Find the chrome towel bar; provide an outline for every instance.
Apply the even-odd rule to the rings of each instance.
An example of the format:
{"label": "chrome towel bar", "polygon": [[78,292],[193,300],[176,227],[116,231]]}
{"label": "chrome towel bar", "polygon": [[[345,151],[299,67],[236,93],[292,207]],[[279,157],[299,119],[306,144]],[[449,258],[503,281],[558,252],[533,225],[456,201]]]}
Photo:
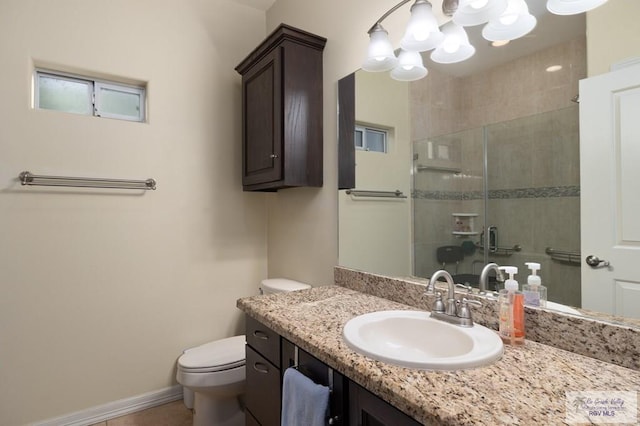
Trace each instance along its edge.
{"label": "chrome towel bar", "polygon": [[407,198],[407,196],[403,194],[403,192],[399,190],[393,191],[386,191],[364,190],[350,189],[345,191],[347,195],[351,195],[357,197],[371,197],[394,198]]}
{"label": "chrome towel bar", "polygon": [[19,174],[19,179],[22,185],[49,186],[75,187],[98,188],[133,189],[156,190],[156,181],[153,179],[139,180],[117,179],[77,177],[35,175],[28,171],[24,171]]}

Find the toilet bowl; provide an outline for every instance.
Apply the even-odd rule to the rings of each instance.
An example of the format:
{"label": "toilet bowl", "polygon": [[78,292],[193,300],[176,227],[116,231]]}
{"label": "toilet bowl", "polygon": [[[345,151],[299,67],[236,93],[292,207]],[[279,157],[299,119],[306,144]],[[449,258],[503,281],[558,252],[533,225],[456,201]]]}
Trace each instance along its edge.
{"label": "toilet bowl", "polygon": [[[246,423],[241,400],[244,392],[245,378],[245,335],[240,335],[211,342],[185,350],[178,360],[176,378],[177,382],[183,386],[184,392],[184,402],[187,407],[193,410],[193,426],[242,426]],[[287,279],[277,278],[261,280],[260,294],[269,294],[296,291],[310,288],[310,285]]]}
{"label": "toilet bowl", "polygon": [[232,426],[239,426],[244,424],[244,418],[239,398],[244,391],[245,375],[245,337],[241,335],[219,340],[186,350],[178,359],[176,380],[186,389],[193,393],[194,425],[199,426],[209,425]]}

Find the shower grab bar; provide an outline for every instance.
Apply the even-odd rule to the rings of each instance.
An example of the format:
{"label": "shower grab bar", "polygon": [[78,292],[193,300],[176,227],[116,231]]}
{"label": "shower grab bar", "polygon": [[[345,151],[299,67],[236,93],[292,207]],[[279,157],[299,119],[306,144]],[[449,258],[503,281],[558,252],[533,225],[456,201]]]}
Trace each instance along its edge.
{"label": "shower grab bar", "polygon": [[386,191],[364,190],[350,189],[345,191],[347,195],[351,195],[357,197],[370,197],[393,198],[407,198],[407,196],[403,194],[403,192],[399,190],[393,191]]}
{"label": "shower grab bar", "polygon": [[545,253],[550,256],[552,260],[571,263],[576,264],[581,264],[581,252],[562,250],[554,249],[550,247],[545,248]]}
{"label": "shower grab bar", "polygon": [[420,164],[415,167],[418,172],[423,171],[428,171],[457,173],[461,173],[461,168],[459,167],[451,166],[447,166],[427,165]]}
{"label": "shower grab bar", "polygon": [[[496,246],[491,248],[489,252],[493,255],[502,256],[511,256],[515,252],[520,252],[522,249],[521,245],[517,244],[511,247],[502,247]],[[475,246],[482,251],[484,251],[484,246],[476,241]]]}
{"label": "shower grab bar", "polygon": [[36,175],[28,171],[23,171],[18,175],[22,185],[47,186],[76,187],[101,188],[131,189],[156,190],[156,181],[150,178],[145,180],[113,179],[99,178],[75,177]]}

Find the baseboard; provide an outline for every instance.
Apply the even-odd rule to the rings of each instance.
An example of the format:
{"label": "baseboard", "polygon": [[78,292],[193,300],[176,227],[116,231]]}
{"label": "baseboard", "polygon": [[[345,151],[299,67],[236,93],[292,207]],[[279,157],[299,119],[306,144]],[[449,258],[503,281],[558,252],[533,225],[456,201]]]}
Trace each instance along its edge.
{"label": "baseboard", "polygon": [[102,405],[90,408],[63,416],[32,424],[32,426],[87,426],[102,422],[118,417],[181,399],[183,395],[182,386],[177,385],[133,397],[115,401]]}

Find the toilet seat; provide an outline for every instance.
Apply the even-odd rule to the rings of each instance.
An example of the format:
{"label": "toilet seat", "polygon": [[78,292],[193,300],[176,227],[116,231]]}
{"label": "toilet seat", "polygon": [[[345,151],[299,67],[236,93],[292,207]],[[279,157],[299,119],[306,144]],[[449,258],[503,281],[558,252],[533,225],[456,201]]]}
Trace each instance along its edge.
{"label": "toilet seat", "polygon": [[244,366],[245,364],[245,335],[240,335],[204,344],[187,350],[178,358],[178,367],[181,371],[189,373],[204,373],[222,371]]}

